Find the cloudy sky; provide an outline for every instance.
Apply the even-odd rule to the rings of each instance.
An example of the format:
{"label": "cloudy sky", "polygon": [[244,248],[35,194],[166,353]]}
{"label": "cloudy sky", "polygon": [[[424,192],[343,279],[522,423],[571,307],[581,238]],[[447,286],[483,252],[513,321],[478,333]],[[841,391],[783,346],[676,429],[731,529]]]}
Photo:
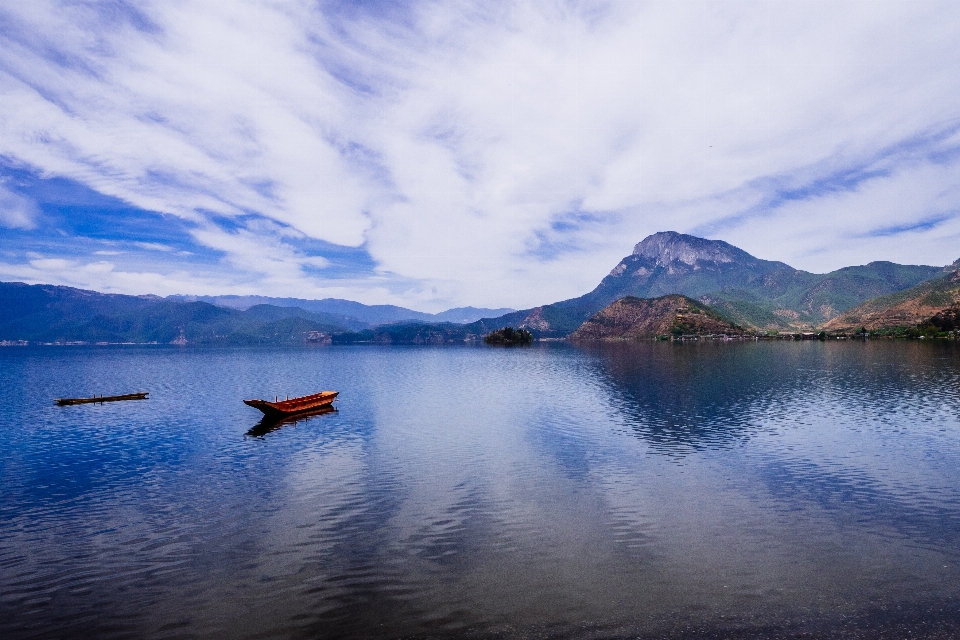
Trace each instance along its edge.
{"label": "cloudy sky", "polygon": [[164,0],[155,2],[0,0],[0,280],[63,284],[120,293],[247,293],[314,298],[336,297],[436,311],[459,305],[528,307],[587,293],[644,236],[662,229],[729,241],[757,256],[817,272],[879,259],[937,265],[960,258],[960,2],[685,1],[383,2]]}

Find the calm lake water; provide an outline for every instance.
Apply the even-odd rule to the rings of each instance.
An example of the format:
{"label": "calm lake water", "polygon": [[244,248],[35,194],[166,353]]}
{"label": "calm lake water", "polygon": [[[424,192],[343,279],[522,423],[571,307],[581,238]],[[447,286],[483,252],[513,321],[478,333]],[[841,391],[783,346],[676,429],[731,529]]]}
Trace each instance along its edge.
{"label": "calm lake water", "polygon": [[[0,348],[0,637],[215,638],[561,637],[830,638],[960,637],[960,349],[956,343],[884,342],[603,345],[542,344],[530,348],[354,346],[294,349],[135,347]],[[241,399],[308,394],[323,389],[339,389],[338,411],[265,432],[256,428],[260,415]],[[147,401],[56,407],[54,397],[150,391]]]}

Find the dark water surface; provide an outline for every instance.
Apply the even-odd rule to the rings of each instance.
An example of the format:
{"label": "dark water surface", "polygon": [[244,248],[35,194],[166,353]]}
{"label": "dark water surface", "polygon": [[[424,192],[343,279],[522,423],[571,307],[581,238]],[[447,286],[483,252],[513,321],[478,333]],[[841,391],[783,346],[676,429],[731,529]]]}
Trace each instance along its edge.
{"label": "dark water surface", "polygon": [[[633,637],[834,638],[960,637],[960,348],[954,343],[884,342],[731,344],[543,345],[522,349],[475,347],[321,347],[309,349],[199,349],[163,347],[0,348],[0,638],[56,637],[143,638]],[[241,399],[312,392],[339,389],[338,412],[248,436],[260,416]],[[56,408],[53,397],[150,391],[147,401]]]}

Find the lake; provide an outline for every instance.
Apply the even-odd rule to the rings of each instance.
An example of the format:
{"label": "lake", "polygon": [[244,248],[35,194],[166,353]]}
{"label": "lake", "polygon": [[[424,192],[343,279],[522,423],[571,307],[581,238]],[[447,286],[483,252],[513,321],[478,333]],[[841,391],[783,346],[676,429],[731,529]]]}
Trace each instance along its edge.
{"label": "lake", "polygon": [[[645,638],[960,638],[960,347],[954,342],[851,341],[576,345],[544,342],[528,348],[357,346],[290,349],[147,346],[0,347],[0,635],[4,638],[385,638],[402,637]],[[241,400],[312,393],[339,389],[338,411],[268,430]],[[149,391],[149,400],[57,407],[53,398]]]}

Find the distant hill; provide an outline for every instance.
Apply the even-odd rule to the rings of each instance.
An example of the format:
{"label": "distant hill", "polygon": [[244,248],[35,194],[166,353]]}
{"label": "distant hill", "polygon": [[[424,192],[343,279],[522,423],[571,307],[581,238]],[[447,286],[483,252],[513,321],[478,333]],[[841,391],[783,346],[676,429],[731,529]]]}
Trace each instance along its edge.
{"label": "distant hill", "polygon": [[713,310],[686,296],[674,294],[652,299],[639,298],[628,296],[614,302],[595,314],[570,335],[570,339],[575,341],[590,340],[639,339],[663,336],[738,334],[744,333],[743,328],[730,323]]}
{"label": "distant hill", "polygon": [[714,308],[738,324],[766,329],[789,329],[812,328],[875,296],[893,293],[915,285],[942,272],[942,267],[878,262],[844,268],[825,274],[815,274],[795,269],[784,263],[759,259],[728,243],[672,232],[660,232],[646,238],[606,276],[594,290],[579,297],[494,318],[484,318],[473,325],[477,331],[487,331],[508,325],[526,327],[539,336],[566,336],[589,317],[615,300],[628,296],[650,298],[671,294],[686,295]]}
{"label": "distant hill", "polygon": [[856,331],[862,327],[871,330],[917,326],[938,315],[950,315],[954,307],[960,303],[960,259],[947,268],[946,272],[920,284],[895,293],[874,298],[849,310],[826,323],[823,327],[826,331],[841,332]]}
{"label": "distant hill", "polygon": [[500,316],[515,311],[509,308],[489,309],[485,308],[465,307],[456,308],[435,314],[420,312],[393,305],[369,305],[347,300],[331,298],[317,300],[260,296],[197,296],[175,295],[167,298],[181,302],[204,302],[218,306],[244,310],[254,306],[263,304],[279,307],[294,307],[317,313],[331,314],[349,322],[361,322],[370,325],[378,325],[414,321],[438,323],[448,322],[464,324],[486,317]]}
{"label": "distant hill", "polygon": [[[440,314],[420,314],[429,318],[450,318],[454,320],[443,322],[416,320],[384,324],[385,320],[411,312],[400,307],[381,306],[373,307],[347,301],[301,301],[330,303],[317,306],[338,312],[326,312],[287,306],[296,300],[255,297],[240,299],[226,297],[236,306],[218,305],[184,296],[157,297],[108,294],[62,286],[0,283],[0,341],[26,341],[36,343],[82,342],[229,345],[258,344],[303,344],[309,342],[438,344],[479,340],[480,336],[471,334],[462,321],[486,310],[469,307],[449,310]],[[263,299],[287,303],[283,305],[262,304]],[[367,322],[356,316],[362,316],[378,322]]]}
{"label": "distant hill", "polygon": [[469,306],[465,307],[454,308],[433,315],[435,321],[462,324],[466,324],[471,323],[485,317],[499,316],[514,312],[515,310],[511,308],[501,308],[497,309],[479,308]]}
{"label": "distant hill", "polygon": [[179,302],[154,296],[133,296],[101,293],[61,286],[0,283],[0,340],[24,340],[32,342],[110,342],[212,344],[304,344],[312,333],[340,333],[368,328],[365,323],[343,320],[333,315],[313,313],[300,309],[259,305],[244,311],[220,307],[203,302]]}

